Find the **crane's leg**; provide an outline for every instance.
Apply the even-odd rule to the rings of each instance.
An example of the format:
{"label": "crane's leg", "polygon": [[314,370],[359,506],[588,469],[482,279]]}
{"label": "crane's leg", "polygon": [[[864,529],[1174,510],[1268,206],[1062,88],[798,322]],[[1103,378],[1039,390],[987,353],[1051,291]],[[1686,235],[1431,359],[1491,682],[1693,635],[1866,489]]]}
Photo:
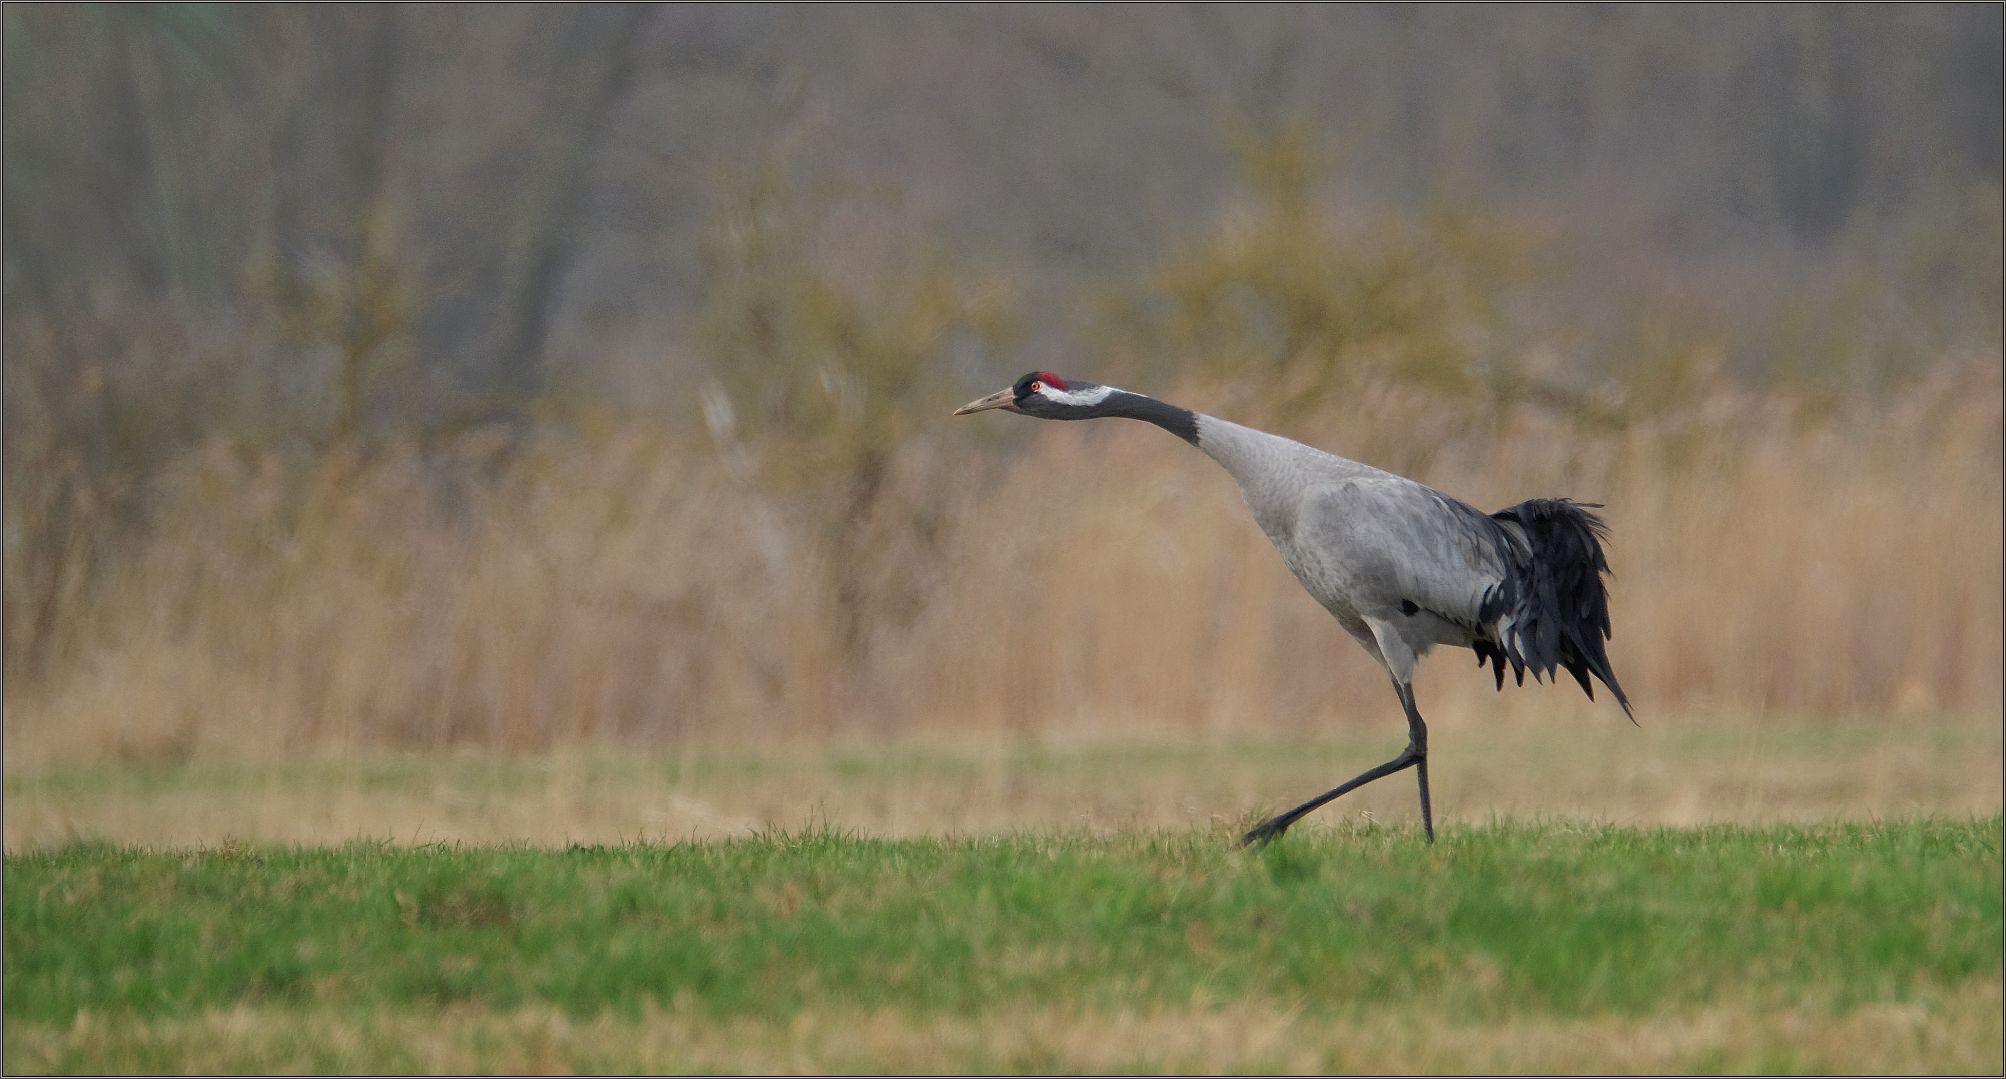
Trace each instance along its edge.
{"label": "crane's leg", "polygon": [[1278,837],[1304,816],[1356,788],[1410,767],[1417,767],[1424,831],[1429,843],[1433,844],[1432,813],[1426,760],[1427,750],[1427,729],[1414,703],[1411,685],[1411,673],[1417,657],[1412,647],[1391,628],[1368,620],[1374,639],[1376,657],[1387,667],[1410,727],[1410,741],[1401,754],[1337,787],[1249,830],[1241,839],[1242,847],[1264,844]]}
{"label": "crane's leg", "polygon": [[1427,729],[1415,703],[1411,683],[1394,682],[1410,727],[1410,740],[1408,752],[1414,755],[1419,787],[1421,813],[1427,841],[1432,844],[1434,839],[1427,759]]}

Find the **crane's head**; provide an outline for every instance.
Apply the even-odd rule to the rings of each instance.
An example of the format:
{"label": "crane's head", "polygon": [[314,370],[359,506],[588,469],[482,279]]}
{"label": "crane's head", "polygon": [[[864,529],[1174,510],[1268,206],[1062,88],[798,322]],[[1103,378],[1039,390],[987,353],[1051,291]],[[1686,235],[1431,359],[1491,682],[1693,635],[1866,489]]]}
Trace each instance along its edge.
{"label": "crane's head", "polygon": [[1117,392],[1114,388],[1077,380],[1067,380],[1048,371],[1034,371],[1023,376],[1010,387],[961,407],[953,414],[958,416],[994,409],[999,409],[1045,419],[1088,419],[1108,414],[1103,407]]}

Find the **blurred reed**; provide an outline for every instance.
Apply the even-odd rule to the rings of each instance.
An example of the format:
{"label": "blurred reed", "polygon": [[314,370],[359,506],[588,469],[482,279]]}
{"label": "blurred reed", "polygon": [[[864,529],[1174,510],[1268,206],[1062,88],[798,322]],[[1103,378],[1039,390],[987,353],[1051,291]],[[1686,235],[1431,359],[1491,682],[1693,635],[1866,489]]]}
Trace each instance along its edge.
{"label": "blurred reed", "polygon": [[[1303,734],[1337,723],[1390,722],[1392,699],[1379,672],[1287,575],[1222,473],[1200,455],[1144,425],[949,419],[948,410],[983,384],[915,403],[901,435],[882,447],[882,480],[867,500],[828,476],[789,486],[760,481],[765,466],[818,452],[776,436],[720,448],[718,438],[601,410],[508,454],[471,436],[442,451],[391,443],[366,456],[337,452],[301,468],[218,437],[161,476],[154,525],[90,587],[55,587],[44,674],[7,680],[5,739],[9,763],[103,757],[148,760],[368,746],[539,749],[572,743],[705,743],[926,733]],[[1328,449],[1406,473],[1488,509],[1537,494],[1605,501],[1613,533],[1614,659],[1645,723],[1692,708],[1813,716],[1998,710],[2001,690],[2001,386],[1996,362],[1945,363],[1892,398],[1752,389],[1724,377],[1702,378],[1677,405],[1601,426],[1538,404],[1503,405],[1364,373],[1291,418],[1234,414]],[[1466,653],[1449,650],[1423,665],[1420,703],[1431,713],[1588,713],[1575,688],[1493,691]],[[1203,410],[1235,395],[1226,385],[1193,378],[1137,387]]]}

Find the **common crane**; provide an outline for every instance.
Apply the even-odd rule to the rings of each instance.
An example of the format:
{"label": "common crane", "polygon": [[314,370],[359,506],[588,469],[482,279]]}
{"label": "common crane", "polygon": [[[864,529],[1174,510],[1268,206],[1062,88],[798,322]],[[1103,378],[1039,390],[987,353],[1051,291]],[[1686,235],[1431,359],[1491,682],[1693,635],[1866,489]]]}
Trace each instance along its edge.
{"label": "common crane", "polygon": [[1634,723],[1632,708],[1611,667],[1603,644],[1611,629],[1603,577],[1608,568],[1600,542],[1608,533],[1593,504],[1564,499],[1531,499],[1490,515],[1414,481],[1286,439],[1120,389],[1036,370],[1005,389],[956,409],[957,416],[998,409],[1042,419],[1073,420],[1119,417],[1155,424],[1202,450],[1232,475],[1253,515],[1300,584],[1387,670],[1409,726],[1410,740],[1400,755],[1247,831],[1241,845],[1266,844],[1310,812],[1360,786],[1411,767],[1417,771],[1422,821],[1428,842],[1434,841],[1427,761],[1428,731],[1415,703],[1411,676],[1417,660],[1436,644],[1471,648],[1481,668],[1488,662],[1501,691],[1508,663],[1519,686],[1529,669],[1537,682],[1564,667],[1593,700],[1591,675],[1605,684]]}

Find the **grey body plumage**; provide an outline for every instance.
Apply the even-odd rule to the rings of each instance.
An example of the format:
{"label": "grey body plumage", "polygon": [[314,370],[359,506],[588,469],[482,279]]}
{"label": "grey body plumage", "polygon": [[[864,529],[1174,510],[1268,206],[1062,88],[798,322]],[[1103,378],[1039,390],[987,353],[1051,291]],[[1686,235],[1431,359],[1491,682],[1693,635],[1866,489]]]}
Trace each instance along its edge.
{"label": "grey body plumage", "polygon": [[1591,677],[1604,682],[1628,715],[1632,710],[1603,650],[1610,626],[1602,575],[1608,571],[1600,542],[1607,530],[1589,505],[1565,499],[1534,499],[1489,515],[1418,482],[1278,436],[1123,391],[1035,372],[1004,391],[963,407],[956,415],[998,408],[1049,419],[1135,418],[1163,427],[1199,447],[1235,480],[1251,513],[1298,581],[1388,672],[1410,725],[1410,745],[1396,758],[1253,829],[1243,842],[1263,842],[1279,835],[1302,816],[1365,782],[1414,766],[1419,774],[1424,829],[1433,838],[1426,760],[1426,727],[1414,704],[1411,683],[1415,663],[1437,644],[1472,648],[1480,665],[1490,663],[1500,689],[1507,664],[1520,684],[1528,670],[1538,681],[1565,668],[1593,698]]}

